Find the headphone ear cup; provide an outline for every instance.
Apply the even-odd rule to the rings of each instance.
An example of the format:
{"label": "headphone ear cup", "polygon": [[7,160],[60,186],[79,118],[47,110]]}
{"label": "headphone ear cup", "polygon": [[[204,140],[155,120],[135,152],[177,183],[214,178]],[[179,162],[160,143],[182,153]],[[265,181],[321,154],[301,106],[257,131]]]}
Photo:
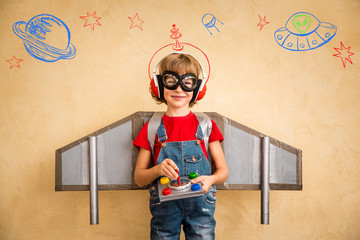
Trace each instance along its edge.
{"label": "headphone ear cup", "polygon": [[159,95],[159,91],[157,85],[156,87],[155,82],[153,78],[152,78],[150,82],[150,87],[152,94],[156,97],[160,97]]}
{"label": "headphone ear cup", "polygon": [[[150,86],[152,94],[156,97],[161,98],[159,99],[164,99],[163,94],[163,86],[162,81],[159,81],[160,78],[161,80],[161,75],[156,75],[156,80],[152,79],[151,78]],[[158,85],[158,87],[156,86],[155,81],[157,81]]]}
{"label": "headphone ear cup", "polygon": [[196,101],[200,100],[205,96],[206,92],[207,89],[206,84],[205,84],[202,90],[202,91],[199,92],[198,95],[196,99]]}

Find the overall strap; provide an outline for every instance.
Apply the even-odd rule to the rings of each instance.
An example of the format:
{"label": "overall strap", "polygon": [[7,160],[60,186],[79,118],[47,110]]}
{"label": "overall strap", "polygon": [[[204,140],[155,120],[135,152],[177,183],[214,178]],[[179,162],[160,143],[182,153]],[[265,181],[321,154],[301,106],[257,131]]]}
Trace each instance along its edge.
{"label": "overall strap", "polygon": [[204,139],[203,132],[200,124],[198,124],[197,128],[197,132],[196,132],[195,136],[198,141],[203,141]]}
{"label": "overall strap", "polygon": [[161,122],[159,127],[157,131],[158,141],[161,143],[165,142],[168,138],[166,133],[166,129],[165,129],[163,121],[161,119],[160,123]]}

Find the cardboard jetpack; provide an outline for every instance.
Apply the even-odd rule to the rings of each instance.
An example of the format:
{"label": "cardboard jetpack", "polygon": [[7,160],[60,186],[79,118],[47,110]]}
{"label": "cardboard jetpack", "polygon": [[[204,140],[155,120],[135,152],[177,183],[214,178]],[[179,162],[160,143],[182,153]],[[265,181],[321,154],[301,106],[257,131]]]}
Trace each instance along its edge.
{"label": "cardboard jetpack", "polygon": [[[122,190],[141,189],[134,182],[134,171],[138,154],[138,150],[134,147],[132,143],[145,123],[151,118],[154,112],[137,112],[129,116],[56,150],[56,160],[55,191],[90,191],[90,224],[98,224],[98,190]],[[216,185],[217,189],[226,190],[261,190],[261,224],[269,224],[269,190],[302,190],[302,151],[287,144],[238,123],[217,113],[211,112],[200,113],[205,114],[215,121],[224,137],[222,145],[229,171],[229,177],[224,184]]]}

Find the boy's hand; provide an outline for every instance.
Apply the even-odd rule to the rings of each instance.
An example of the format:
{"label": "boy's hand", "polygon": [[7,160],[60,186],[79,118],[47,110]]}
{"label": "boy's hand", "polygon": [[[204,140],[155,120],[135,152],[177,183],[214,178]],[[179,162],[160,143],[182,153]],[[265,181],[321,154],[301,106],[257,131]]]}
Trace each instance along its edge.
{"label": "boy's hand", "polygon": [[177,179],[178,175],[175,170],[176,169],[178,169],[177,165],[170,159],[166,158],[168,159],[166,159],[158,165],[157,164],[158,171],[158,175],[161,176],[165,176],[173,180]]}
{"label": "boy's hand", "polygon": [[212,176],[203,175],[191,180],[192,185],[193,183],[197,183],[201,182],[202,183],[202,187],[205,195],[213,184]]}

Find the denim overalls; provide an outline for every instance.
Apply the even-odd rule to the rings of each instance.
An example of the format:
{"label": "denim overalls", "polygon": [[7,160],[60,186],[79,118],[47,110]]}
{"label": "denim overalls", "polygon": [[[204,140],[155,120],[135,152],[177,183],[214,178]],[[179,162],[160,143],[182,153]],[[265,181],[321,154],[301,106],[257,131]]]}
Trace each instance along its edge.
{"label": "denim overalls", "polygon": [[[150,185],[150,210],[153,217],[151,221],[151,239],[180,239],[181,225],[182,223],[186,239],[215,239],[215,223],[214,215],[216,199],[216,190],[213,185],[206,194],[202,196],[162,202],[160,204],[158,192],[157,179]],[[162,146],[156,163],[159,164],[167,158],[173,160],[178,167],[180,176],[188,176],[189,173],[196,172],[198,176],[203,175],[211,175],[211,168],[209,162],[202,150],[200,143],[203,139],[203,133],[199,123],[196,134],[196,140],[179,142],[166,142],[167,139],[166,130],[162,121],[157,131],[158,139]]]}

